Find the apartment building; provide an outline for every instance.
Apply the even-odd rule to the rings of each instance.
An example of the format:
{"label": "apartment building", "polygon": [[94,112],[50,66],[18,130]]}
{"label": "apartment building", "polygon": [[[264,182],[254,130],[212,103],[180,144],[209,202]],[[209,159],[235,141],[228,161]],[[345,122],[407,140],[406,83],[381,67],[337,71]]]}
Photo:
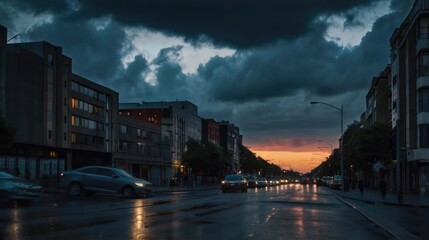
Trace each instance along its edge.
{"label": "apartment building", "polygon": [[161,126],[143,121],[129,116],[123,116],[124,112],[118,115],[118,137],[119,135],[118,149],[114,154],[113,160],[115,166],[126,170],[134,176],[146,179],[157,185],[165,184],[172,176],[172,160],[170,148],[170,145],[162,141],[161,130]]}
{"label": "apartment building", "polygon": [[227,121],[220,121],[219,124],[219,139],[220,145],[224,150],[226,152],[230,155],[230,169],[227,171],[231,173],[240,171],[240,157],[239,159],[240,153],[239,146],[242,145],[242,135],[241,135],[238,127],[231,123]]}
{"label": "apartment building", "polygon": [[405,192],[429,192],[429,0],[416,0],[409,14],[400,27],[395,30],[390,39],[391,55],[391,81],[392,103],[392,127],[395,133],[398,167],[398,186]]}
{"label": "apartment building", "polygon": [[191,138],[198,141],[201,141],[201,119],[198,115],[198,107],[190,102],[188,101],[162,101],[160,102],[125,103],[119,103],[119,110],[121,114],[157,124],[161,124],[162,128],[162,140],[170,143],[171,155],[172,159],[173,175],[180,173],[183,173],[184,170],[181,159],[183,154],[186,150],[185,145],[187,140]]}
{"label": "apartment building", "polygon": [[202,135],[201,139],[202,143],[207,143],[209,142],[220,146],[219,123],[215,120],[213,119],[202,119]]}
{"label": "apartment building", "polygon": [[0,168],[22,176],[27,173],[36,178],[43,176],[57,176],[62,171],[86,165],[112,165],[112,152],[115,148],[116,131],[112,130],[116,125],[116,118],[118,99],[118,93],[72,73],[72,59],[62,54],[62,48],[44,41],[38,42],[11,44],[6,44],[4,29],[2,27],[2,51],[6,51],[2,60],[2,75],[4,75],[4,117],[8,125],[17,129],[13,145],[10,151],[0,156]]}
{"label": "apartment building", "polygon": [[377,122],[384,124],[391,124],[391,91],[389,83],[391,68],[389,64],[380,74],[372,79],[371,86],[366,96],[366,107],[365,118],[363,124],[364,127],[368,127]]}
{"label": "apartment building", "polygon": [[70,102],[66,101],[67,97],[64,98],[64,105],[65,109],[70,109],[69,115],[64,117],[64,122],[70,121],[70,150],[71,154],[68,169],[72,169],[89,165],[97,165],[112,166],[112,153],[116,152],[118,147],[117,144],[118,135],[117,131],[118,123],[117,117],[119,96],[117,92],[75,74],[72,73],[70,87]]}

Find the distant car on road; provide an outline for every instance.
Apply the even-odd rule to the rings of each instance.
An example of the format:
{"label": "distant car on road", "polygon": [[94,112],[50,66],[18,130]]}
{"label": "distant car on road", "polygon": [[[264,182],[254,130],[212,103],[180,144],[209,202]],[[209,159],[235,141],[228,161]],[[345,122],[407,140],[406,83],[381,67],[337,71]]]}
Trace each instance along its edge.
{"label": "distant car on road", "polygon": [[92,195],[96,193],[103,193],[120,194],[125,197],[132,197],[150,194],[152,191],[152,183],[143,179],[136,178],[124,170],[118,168],[98,166],[89,166],[67,171],[61,174],[58,186],[63,189],[67,189],[70,195],[78,195],[85,193],[88,195]]}
{"label": "distant car on road", "polygon": [[333,189],[341,189],[342,187],[342,179],[341,175],[335,175],[332,182],[330,186]]}
{"label": "distant car on road", "polygon": [[224,180],[221,183],[221,189],[223,193],[228,192],[239,192],[237,191],[243,192],[247,192],[248,188],[248,183],[244,176],[240,174],[232,174],[227,176],[226,176]]}
{"label": "distant car on road", "polygon": [[280,185],[280,178],[276,177],[269,177],[267,178],[268,184],[268,186],[276,186]]}
{"label": "distant car on road", "polygon": [[256,177],[254,176],[247,176],[246,179],[248,183],[248,188],[254,188],[258,187],[258,183]]}
{"label": "distant car on road", "polygon": [[268,184],[268,182],[266,178],[264,177],[257,177],[258,187],[258,188],[262,187],[266,187]]}
{"label": "distant car on road", "polygon": [[43,190],[42,186],[29,182],[26,180],[12,175],[4,171],[0,171],[0,198],[3,200],[35,200],[40,198],[43,194]]}

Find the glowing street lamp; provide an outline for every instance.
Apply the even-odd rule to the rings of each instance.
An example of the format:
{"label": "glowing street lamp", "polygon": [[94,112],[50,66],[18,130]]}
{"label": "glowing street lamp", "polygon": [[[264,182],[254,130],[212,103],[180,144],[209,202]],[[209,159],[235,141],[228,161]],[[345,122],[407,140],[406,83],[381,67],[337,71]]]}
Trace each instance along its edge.
{"label": "glowing street lamp", "polygon": [[344,166],[343,148],[343,108],[342,104],[340,108],[330,104],[322,102],[312,101],[311,104],[322,104],[333,108],[341,112],[341,128],[340,143],[340,147],[341,165],[341,179],[342,183],[341,187],[343,193],[344,191],[344,186],[345,188],[344,181],[344,171],[343,164]]}

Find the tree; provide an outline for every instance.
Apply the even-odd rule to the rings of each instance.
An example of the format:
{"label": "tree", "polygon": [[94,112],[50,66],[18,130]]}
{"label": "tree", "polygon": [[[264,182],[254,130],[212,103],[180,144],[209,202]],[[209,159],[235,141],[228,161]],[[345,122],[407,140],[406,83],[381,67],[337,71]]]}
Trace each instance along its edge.
{"label": "tree", "polygon": [[197,141],[193,139],[191,139],[187,141],[186,145],[187,147],[187,151],[183,154],[182,159],[182,160],[186,166],[194,170],[194,173],[197,173],[199,171],[203,171],[208,164],[209,164],[210,156],[207,150],[202,144]]}

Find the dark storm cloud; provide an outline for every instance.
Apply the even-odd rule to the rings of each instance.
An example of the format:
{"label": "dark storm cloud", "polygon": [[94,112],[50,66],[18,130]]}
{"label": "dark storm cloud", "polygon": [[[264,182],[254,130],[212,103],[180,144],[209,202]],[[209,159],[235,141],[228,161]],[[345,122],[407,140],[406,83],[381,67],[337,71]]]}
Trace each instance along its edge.
{"label": "dark storm cloud", "polygon": [[71,21],[65,22],[58,19],[55,23],[43,25],[32,31],[25,34],[24,37],[33,41],[47,41],[55,45],[62,46],[64,54],[73,58],[73,69],[78,69],[78,74],[86,78],[109,83],[109,81],[114,76],[121,64],[121,51],[125,38],[125,34],[121,26],[113,22],[109,24],[103,29],[96,30],[93,22],[89,21]]}
{"label": "dark storm cloud", "polygon": [[149,95],[153,95],[152,90],[148,83],[143,80],[143,76],[147,74],[149,68],[147,60],[140,55],[137,55],[134,59],[128,66],[126,69],[122,69],[117,75],[112,85],[115,90],[121,93],[120,96],[120,100],[129,99],[137,99],[141,96]]}
{"label": "dark storm cloud", "polygon": [[[298,1],[260,0],[233,1],[229,0],[180,0],[176,1],[166,0],[147,1],[133,0],[122,1],[106,0],[85,0],[80,2],[80,11],[73,18],[81,17],[85,19],[110,15],[116,20],[130,26],[142,26],[172,35],[184,36],[187,40],[196,42],[200,41],[202,36],[208,37],[213,43],[222,46],[228,46],[239,49],[271,43],[281,39],[293,39],[307,33],[314,20],[321,15],[344,11],[357,6],[364,6],[380,0],[302,0]],[[62,4],[55,1],[26,1],[27,7],[39,10],[46,9],[54,12],[59,10]],[[75,1],[66,1],[68,8]]]}

